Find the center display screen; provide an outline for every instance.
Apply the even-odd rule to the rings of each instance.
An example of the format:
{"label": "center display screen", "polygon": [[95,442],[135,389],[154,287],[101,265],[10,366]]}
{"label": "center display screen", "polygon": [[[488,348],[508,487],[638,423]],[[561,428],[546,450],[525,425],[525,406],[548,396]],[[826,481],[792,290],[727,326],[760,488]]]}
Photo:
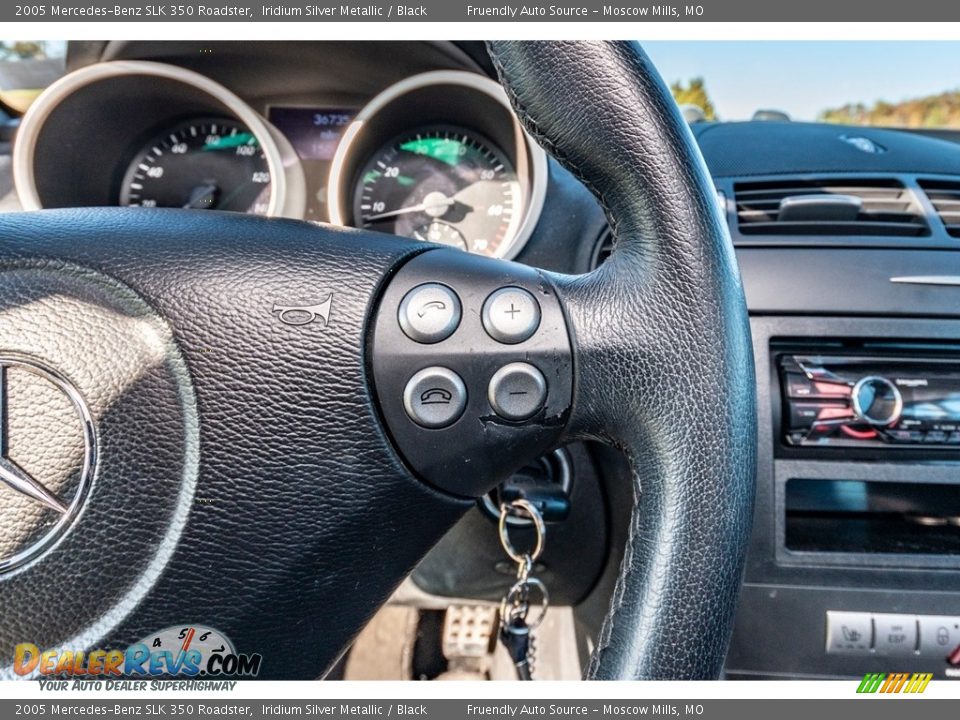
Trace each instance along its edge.
{"label": "center display screen", "polygon": [[268,110],[268,119],[290,142],[300,159],[303,167],[307,189],[307,205],[305,219],[316,221],[329,221],[329,213],[327,206],[327,186],[331,162],[347,128],[356,116],[356,110],[351,108],[328,108],[289,106],[271,106]]}

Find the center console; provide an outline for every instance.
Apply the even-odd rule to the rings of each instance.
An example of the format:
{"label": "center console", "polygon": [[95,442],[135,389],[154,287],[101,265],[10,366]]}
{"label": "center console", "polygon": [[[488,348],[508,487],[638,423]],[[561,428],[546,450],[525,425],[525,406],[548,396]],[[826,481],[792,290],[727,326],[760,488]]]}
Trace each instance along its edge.
{"label": "center console", "polygon": [[[758,385],[759,449],[755,526],[726,674],[729,678],[860,677],[869,672],[929,672],[940,678],[960,675],[960,288],[954,288],[957,319],[844,314],[844,292],[837,292],[835,316],[814,312],[790,315],[763,311],[772,302],[771,279],[760,282],[748,259],[741,258],[750,309]],[[804,302],[804,290],[780,286],[793,302]],[[810,304],[824,301],[809,285]]]}

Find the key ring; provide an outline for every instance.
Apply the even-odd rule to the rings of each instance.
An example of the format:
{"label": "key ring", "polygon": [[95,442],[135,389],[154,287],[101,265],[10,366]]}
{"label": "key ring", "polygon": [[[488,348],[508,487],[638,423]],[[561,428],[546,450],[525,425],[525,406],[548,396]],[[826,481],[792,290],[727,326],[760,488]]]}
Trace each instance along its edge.
{"label": "key ring", "polygon": [[[537,507],[525,499],[519,498],[508,504],[501,504],[498,528],[501,544],[505,552],[517,565],[516,580],[501,600],[499,611],[500,621],[500,640],[515,665],[519,680],[531,680],[535,649],[532,632],[542,624],[549,606],[549,595],[544,583],[531,575],[535,561],[544,550],[545,528],[543,518]],[[535,542],[532,551],[519,553],[511,540],[508,523],[511,514],[529,516],[535,531]],[[541,608],[535,620],[528,625],[527,620],[531,606],[531,589],[541,594]]]}
{"label": "key ring", "polygon": [[529,554],[525,554],[522,559],[518,563],[516,578],[516,582],[525,582],[528,578],[533,569],[533,561]]}
{"label": "key ring", "polygon": [[[499,521],[498,525],[501,544],[507,555],[516,563],[523,564],[529,559],[530,564],[537,560],[543,551],[546,528],[541,515],[534,505],[523,498],[512,501],[509,505],[501,503]],[[532,520],[536,535],[536,541],[533,551],[528,553],[518,552],[510,540],[507,519],[513,510],[520,510]]]}
{"label": "key ring", "polygon": [[[502,624],[506,625],[511,620],[518,615],[525,621],[530,606],[529,599],[529,591],[531,587],[536,588],[542,594],[542,602],[541,609],[535,620],[527,626],[528,632],[532,632],[542,624],[549,606],[549,594],[544,584],[538,578],[532,577],[524,581],[518,582],[513,585],[501,601],[500,611]],[[518,602],[522,593],[527,597],[522,603]],[[512,612],[516,607],[519,611],[516,616]]]}

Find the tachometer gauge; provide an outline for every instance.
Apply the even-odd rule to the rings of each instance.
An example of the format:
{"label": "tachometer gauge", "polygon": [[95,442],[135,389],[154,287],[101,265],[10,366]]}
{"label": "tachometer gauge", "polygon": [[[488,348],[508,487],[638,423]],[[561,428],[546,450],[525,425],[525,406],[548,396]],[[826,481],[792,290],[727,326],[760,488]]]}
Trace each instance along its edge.
{"label": "tachometer gauge", "polygon": [[230,120],[211,119],[189,121],[165,131],[150,142],[134,157],[121,185],[120,204],[127,206],[228,210],[265,215],[269,209],[271,177],[266,157],[256,137],[240,123]]}
{"label": "tachometer gauge", "polygon": [[356,224],[362,227],[425,241],[441,243],[480,254],[500,256],[514,239],[522,219],[522,189],[515,170],[504,154],[494,144],[473,132],[455,127],[438,127],[406,133],[378,150],[361,169],[354,195],[354,216]]}

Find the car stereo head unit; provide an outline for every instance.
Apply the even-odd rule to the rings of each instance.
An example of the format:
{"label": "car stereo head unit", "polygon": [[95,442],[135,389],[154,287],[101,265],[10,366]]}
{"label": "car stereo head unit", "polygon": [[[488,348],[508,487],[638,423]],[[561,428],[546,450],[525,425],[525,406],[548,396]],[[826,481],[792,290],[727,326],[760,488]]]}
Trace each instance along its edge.
{"label": "car stereo head unit", "polygon": [[839,447],[888,446],[935,447],[939,449],[960,449],[960,361],[814,355],[786,355],[778,358],[784,414],[784,441],[793,446]]}

